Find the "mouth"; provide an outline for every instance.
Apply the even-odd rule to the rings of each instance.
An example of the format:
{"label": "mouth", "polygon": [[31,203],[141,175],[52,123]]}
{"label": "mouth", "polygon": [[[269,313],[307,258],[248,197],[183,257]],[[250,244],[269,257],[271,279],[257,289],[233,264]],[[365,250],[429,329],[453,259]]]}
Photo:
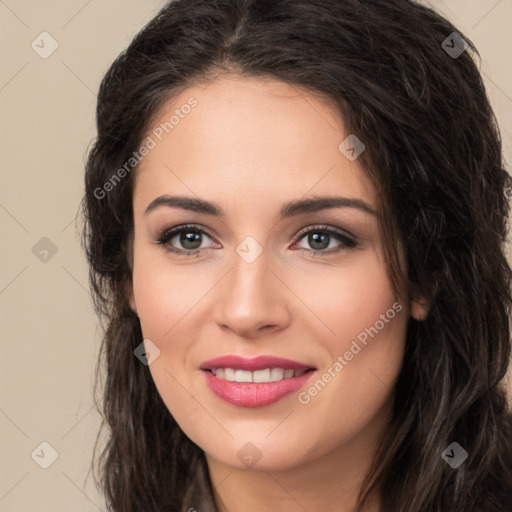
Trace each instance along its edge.
{"label": "mouth", "polygon": [[302,387],[316,372],[316,367],[290,360],[271,356],[262,356],[252,359],[248,359],[235,356],[226,356],[204,362],[200,368],[203,372],[208,387],[217,397],[231,404],[243,407],[260,407],[274,403]]}

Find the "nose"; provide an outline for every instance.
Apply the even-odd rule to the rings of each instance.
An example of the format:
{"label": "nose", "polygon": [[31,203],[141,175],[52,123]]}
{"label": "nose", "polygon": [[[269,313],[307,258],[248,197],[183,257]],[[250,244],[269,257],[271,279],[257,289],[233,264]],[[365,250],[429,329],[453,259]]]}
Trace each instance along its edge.
{"label": "nose", "polygon": [[279,272],[270,268],[266,250],[254,261],[249,263],[235,253],[234,258],[234,266],[223,279],[221,285],[217,287],[217,294],[215,306],[214,320],[222,330],[229,331],[246,339],[255,339],[263,335],[268,335],[286,328],[290,321],[290,312],[288,301],[291,294]]}

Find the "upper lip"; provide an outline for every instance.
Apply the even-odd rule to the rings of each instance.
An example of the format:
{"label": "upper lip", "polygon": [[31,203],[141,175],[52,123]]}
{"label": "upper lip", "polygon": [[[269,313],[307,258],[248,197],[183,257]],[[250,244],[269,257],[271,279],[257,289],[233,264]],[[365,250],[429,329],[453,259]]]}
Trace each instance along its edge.
{"label": "upper lip", "polygon": [[268,355],[264,355],[253,358],[245,358],[234,355],[226,355],[206,361],[201,364],[200,368],[204,370],[212,370],[218,368],[228,368],[252,371],[261,370],[271,368],[277,368],[299,370],[316,369],[312,366],[288,359]]}

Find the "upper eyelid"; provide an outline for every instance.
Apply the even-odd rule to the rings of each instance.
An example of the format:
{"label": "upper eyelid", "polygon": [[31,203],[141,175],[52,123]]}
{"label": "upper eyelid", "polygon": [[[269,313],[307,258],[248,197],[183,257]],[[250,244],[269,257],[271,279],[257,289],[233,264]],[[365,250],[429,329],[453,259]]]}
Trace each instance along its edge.
{"label": "upper eyelid", "polygon": [[359,239],[355,235],[345,229],[333,226],[326,224],[314,224],[301,229],[294,236],[294,238],[304,235],[311,231],[316,229],[319,231],[327,231],[347,237],[356,241]]}
{"label": "upper eyelid", "polygon": [[195,224],[185,224],[181,225],[177,225],[170,228],[166,228],[159,233],[158,238],[167,237],[168,234],[171,235],[179,234],[181,232],[188,229],[191,230],[195,230],[203,233],[213,239],[215,237],[209,229],[203,226]]}

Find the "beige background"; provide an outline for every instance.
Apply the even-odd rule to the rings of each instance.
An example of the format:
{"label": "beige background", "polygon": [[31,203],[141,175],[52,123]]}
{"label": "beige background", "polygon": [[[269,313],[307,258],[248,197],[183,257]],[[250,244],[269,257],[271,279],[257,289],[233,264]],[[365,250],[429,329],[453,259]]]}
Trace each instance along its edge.
{"label": "beige background", "polygon": [[[87,146],[95,134],[94,119],[96,91],[107,67],[141,27],[152,17],[164,2],[160,0],[76,0],[70,1],[0,0],[0,168],[2,184],[0,191],[0,225],[2,240],[0,256],[0,317],[2,348],[0,367],[0,512],[69,512],[105,510],[103,500],[94,487],[91,474],[87,479],[93,444],[100,423],[98,414],[92,409],[91,388],[99,343],[99,332],[88,292],[87,269],[73,221],[83,192],[83,169]],[[512,19],[512,3],[508,0],[434,0],[429,3],[454,22],[457,27],[474,41],[483,58],[482,69],[503,133],[506,160],[512,162],[512,35],[509,29]],[[46,59],[41,58],[30,45],[44,30],[58,42],[58,49]],[[50,240],[57,252],[42,263],[33,250],[48,250],[48,241],[39,242],[44,236]],[[58,458],[46,470],[34,462],[49,461],[50,451],[41,442],[47,442],[58,452]]]}

